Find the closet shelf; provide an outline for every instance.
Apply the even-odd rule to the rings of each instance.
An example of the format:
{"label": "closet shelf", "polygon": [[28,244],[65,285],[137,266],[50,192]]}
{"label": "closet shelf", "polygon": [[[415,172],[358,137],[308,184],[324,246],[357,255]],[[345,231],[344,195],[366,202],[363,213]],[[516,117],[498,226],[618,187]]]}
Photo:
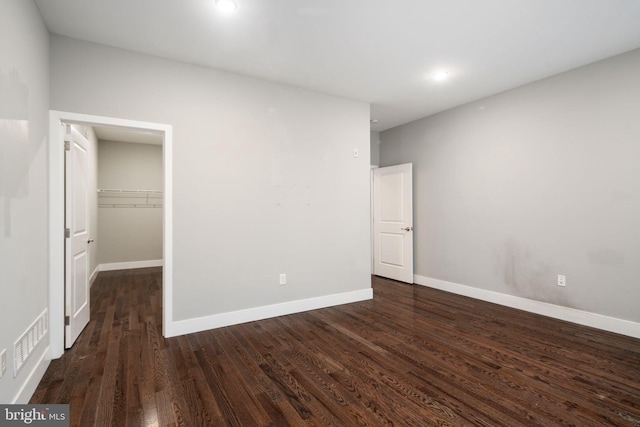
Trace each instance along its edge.
{"label": "closet shelf", "polygon": [[163,208],[163,190],[127,189],[98,189],[98,208]]}

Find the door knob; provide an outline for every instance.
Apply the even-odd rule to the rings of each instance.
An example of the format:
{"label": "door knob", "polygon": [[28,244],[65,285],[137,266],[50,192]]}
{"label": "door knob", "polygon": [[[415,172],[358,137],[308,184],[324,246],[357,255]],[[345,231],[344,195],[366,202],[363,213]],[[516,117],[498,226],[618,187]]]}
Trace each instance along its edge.
{"label": "door knob", "polygon": [[413,229],[413,227],[412,226],[408,226],[408,227],[403,228],[400,230],[407,231],[412,231]]}
{"label": "door knob", "polygon": [[88,239],[87,243],[89,244],[95,241],[93,240],[95,239]]}

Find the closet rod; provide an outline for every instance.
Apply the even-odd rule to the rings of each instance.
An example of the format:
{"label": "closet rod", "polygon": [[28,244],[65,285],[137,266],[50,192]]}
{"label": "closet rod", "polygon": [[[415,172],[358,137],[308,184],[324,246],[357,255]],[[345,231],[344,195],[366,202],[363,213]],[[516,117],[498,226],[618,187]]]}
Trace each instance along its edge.
{"label": "closet rod", "polygon": [[116,189],[99,189],[97,190],[100,194],[100,192],[109,193],[121,193],[125,192],[130,193],[163,193],[163,190],[138,190]]}

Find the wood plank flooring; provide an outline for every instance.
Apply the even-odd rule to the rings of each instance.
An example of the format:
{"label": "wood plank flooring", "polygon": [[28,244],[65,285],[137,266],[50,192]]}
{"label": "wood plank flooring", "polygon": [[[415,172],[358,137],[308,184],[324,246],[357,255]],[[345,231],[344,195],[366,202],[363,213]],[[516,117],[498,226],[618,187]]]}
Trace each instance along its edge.
{"label": "wood plank flooring", "polygon": [[52,363],[30,403],[70,403],[71,426],[430,426],[571,426],[640,426],[640,340],[601,331],[418,286],[411,286],[379,278],[373,278],[374,300],[228,327],[169,339],[162,338],[160,268],[101,273],[92,290],[91,321],[73,348]]}

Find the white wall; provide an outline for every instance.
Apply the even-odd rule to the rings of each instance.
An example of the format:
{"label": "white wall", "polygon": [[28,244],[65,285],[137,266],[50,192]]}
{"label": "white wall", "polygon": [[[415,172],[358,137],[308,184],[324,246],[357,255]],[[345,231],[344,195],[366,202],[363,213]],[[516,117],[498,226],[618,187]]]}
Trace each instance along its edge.
{"label": "white wall", "polygon": [[[99,199],[100,205],[108,205],[114,201],[115,207],[100,207],[97,239],[100,264],[106,264],[156,260],[161,260],[163,256],[162,237],[162,208],[146,207],[129,208],[125,205],[130,204],[148,206],[162,203],[162,194],[158,195],[159,198],[146,200],[147,195],[143,193],[134,198],[127,199],[107,197],[108,193]],[[99,145],[98,187],[102,189],[142,190],[163,190],[162,156],[162,146],[100,140]]]}
{"label": "white wall", "polygon": [[[369,108],[367,104],[282,85],[52,35],[52,109],[168,124],[173,126],[174,259],[173,294],[174,320],[188,319],[285,302],[370,289],[369,196]],[[288,285],[279,287],[279,273],[288,274]],[[353,158],[353,148],[359,149],[360,157]]]}
{"label": "white wall", "polygon": [[48,267],[47,142],[49,90],[49,45],[48,34],[32,1],[4,0],[0,3],[0,26],[2,33],[0,40],[0,304],[0,350],[7,349],[7,372],[0,380],[0,403],[26,402],[46,367],[46,363],[39,363],[44,356],[49,340],[47,335],[17,376],[13,378],[14,343],[48,306]]}
{"label": "white wall", "polygon": [[[640,175],[638,165],[640,154],[640,50],[628,53],[432,116],[382,133],[381,160],[383,166],[413,161],[415,202],[415,270],[418,275],[636,322],[640,322],[640,262],[640,226]],[[565,289],[555,285],[558,273],[568,276]]]}

